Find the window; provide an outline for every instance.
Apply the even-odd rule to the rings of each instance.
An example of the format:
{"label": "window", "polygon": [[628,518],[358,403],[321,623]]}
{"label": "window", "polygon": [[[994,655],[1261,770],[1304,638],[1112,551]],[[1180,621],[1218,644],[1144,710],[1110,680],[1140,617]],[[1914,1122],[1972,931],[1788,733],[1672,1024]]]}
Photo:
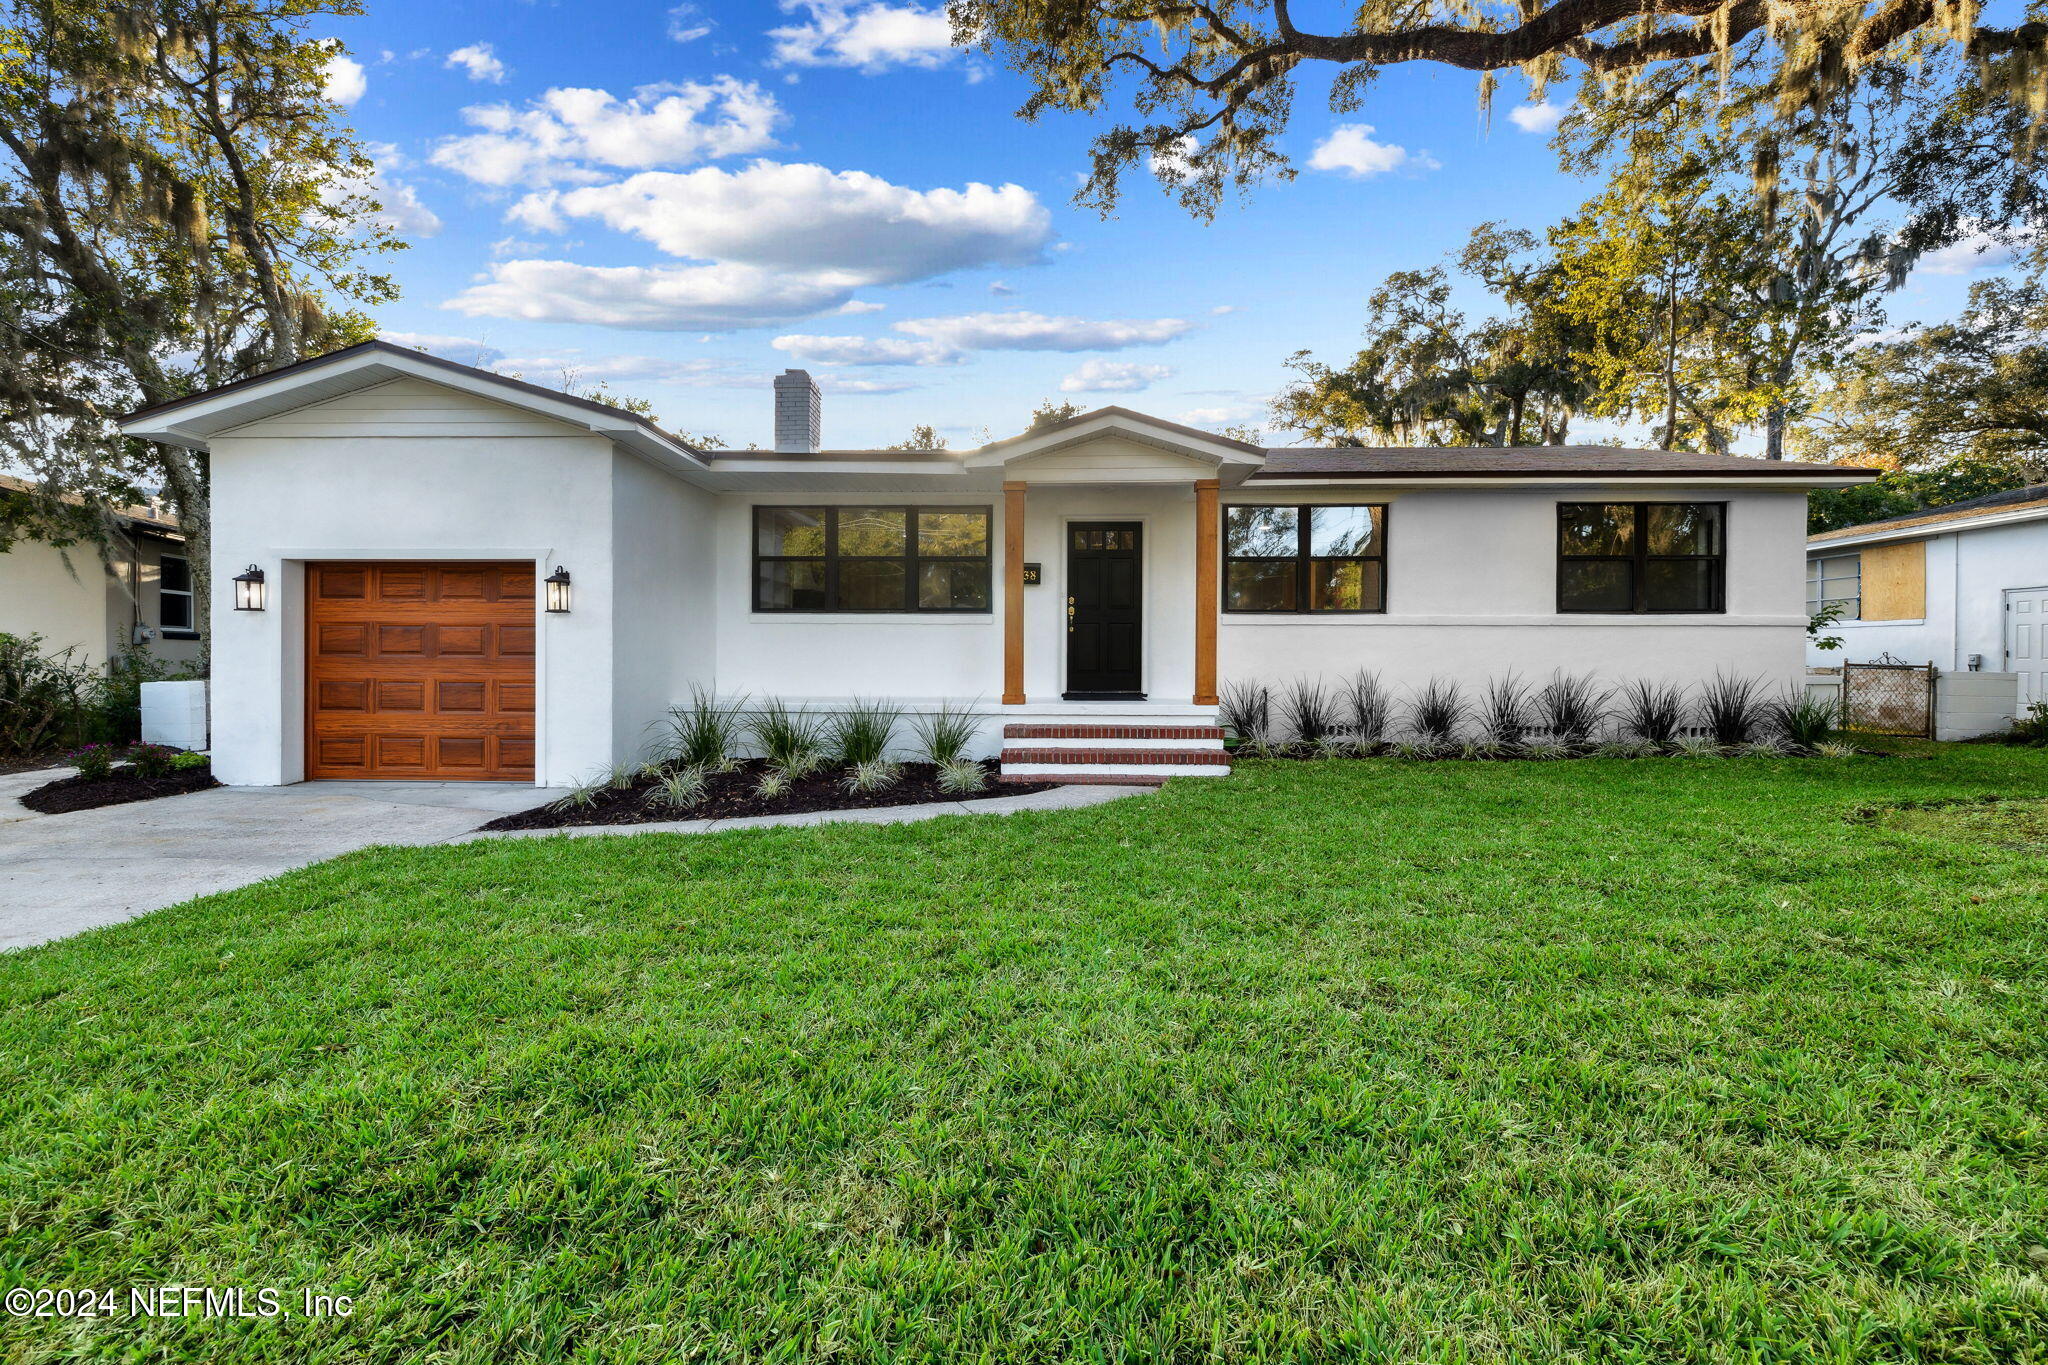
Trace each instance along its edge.
{"label": "window", "polygon": [[1838,605],[1843,609],[1837,619],[1852,620],[1861,618],[1861,555],[1847,555],[1810,559],[1807,563],[1807,613],[1812,616],[1828,604]]}
{"label": "window", "polygon": [[1558,609],[1565,613],[1717,613],[1723,611],[1725,503],[1575,503],[1559,505]]}
{"label": "window", "polygon": [[159,626],[165,632],[196,632],[192,583],[189,563],[186,557],[166,554],[160,557],[159,578]]}
{"label": "window", "polygon": [[755,507],[754,512],[754,610],[764,612],[988,612],[991,606],[990,508],[912,508],[900,507]]}
{"label": "window", "polygon": [[1223,609],[1229,612],[1264,613],[1384,612],[1385,608],[1385,506],[1376,505],[1233,506],[1225,507]]}

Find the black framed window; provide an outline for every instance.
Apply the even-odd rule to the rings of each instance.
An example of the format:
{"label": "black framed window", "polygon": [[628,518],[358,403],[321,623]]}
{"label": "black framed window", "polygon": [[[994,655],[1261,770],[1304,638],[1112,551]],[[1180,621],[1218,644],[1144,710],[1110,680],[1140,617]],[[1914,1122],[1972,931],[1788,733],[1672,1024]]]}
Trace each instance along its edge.
{"label": "black framed window", "polygon": [[166,554],[159,558],[159,627],[166,632],[196,632],[194,597],[189,561],[185,557]]}
{"label": "black framed window", "polygon": [[991,508],[764,506],[754,508],[754,610],[761,612],[988,612],[991,607]]}
{"label": "black framed window", "polygon": [[1385,611],[1385,505],[1234,505],[1224,508],[1223,611],[1245,613],[1361,613]]}
{"label": "black framed window", "polygon": [[1721,613],[1724,609],[1726,503],[1567,503],[1559,505],[1558,610],[1562,613]]}

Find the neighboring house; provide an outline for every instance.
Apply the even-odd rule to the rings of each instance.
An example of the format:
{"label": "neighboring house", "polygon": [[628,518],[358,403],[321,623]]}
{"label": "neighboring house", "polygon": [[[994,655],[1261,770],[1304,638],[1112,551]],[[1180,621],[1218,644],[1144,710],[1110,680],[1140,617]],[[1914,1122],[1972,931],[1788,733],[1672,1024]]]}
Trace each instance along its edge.
{"label": "neighboring house", "polygon": [[[1865,471],[1720,456],[1601,448],[1271,450],[1112,407],[963,452],[819,449],[818,390],[801,370],[777,378],[775,451],[699,451],[633,414],[375,341],[136,414],[126,432],[210,452],[214,550],[215,772],[232,784],[277,784],[313,777],[575,779],[646,752],[651,725],[695,687],[821,703],[861,696],[919,705],[980,699],[1001,732],[1040,726],[1041,767],[1091,761],[1064,751],[1096,739],[1165,751],[1126,770],[1174,770],[1191,727],[1213,726],[1220,684],[1379,672],[1398,694],[1439,675],[1473,686],[1511,671],[1535,682],[1558,670],[1695,682],[1721,669],[1794,688],[1804,672],[1799,578],[1807,489],[1867,482]],[[261,610],[239,610],[229,580],[251,568],[263,574]]]}
{"label": "neighboring house", "polygon": [[[106,561],[90,543],[60,548],[41,541],[17,540],[0,557],[0,632],[20,636],[41,635],[46,653],[70,650],[73,662],[100,664],[136,646],[169,663],[189,663],[199,659],[198,609],[185,541],[171,515],[155,507],[117,508]],[[27,495],[34,485],[14,477],[0,474],[0,497]]]}
{"label": "neighboring house", "polygon": [[1832,631],[1845,641],[1840,653],[1808,652],[1811,663],[1868,662],[1886,654],[1907,663],[1931,663],[1945,671],[2016,672],[2021,707],[2048,697],[2048,483],[1812,536],[1808,543],[1808,610],[1830,602],[1843,606],[1843,618]]}

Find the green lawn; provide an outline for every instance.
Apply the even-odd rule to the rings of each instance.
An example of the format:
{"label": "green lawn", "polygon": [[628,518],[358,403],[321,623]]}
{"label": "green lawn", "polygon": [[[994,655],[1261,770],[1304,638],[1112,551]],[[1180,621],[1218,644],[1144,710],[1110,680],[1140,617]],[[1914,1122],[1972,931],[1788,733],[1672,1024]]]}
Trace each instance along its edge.
{"label": "green lawn", "polygon": [[0,1359],[947,1361],[1247,1360],[2048,1361],[2048,752],[1906,745],[1893,758],[1272,764],[1087,811],[882,828],[513,842],[362,854],[0,962],[0,1282],[75,1287],[174,1282],[354,1295],[348,1320],[0,1322]]}

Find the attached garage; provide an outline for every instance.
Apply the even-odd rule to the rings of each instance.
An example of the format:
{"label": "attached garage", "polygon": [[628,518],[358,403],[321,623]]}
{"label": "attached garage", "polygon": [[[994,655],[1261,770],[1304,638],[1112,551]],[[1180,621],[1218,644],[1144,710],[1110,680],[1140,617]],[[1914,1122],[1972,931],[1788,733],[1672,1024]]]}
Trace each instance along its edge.
{"label": "attached garage", "polygon": [[535,575],[532,563],[388,562],[316,562],[306,565],[307,777],[438,780],[533,780],[535,746]]}

